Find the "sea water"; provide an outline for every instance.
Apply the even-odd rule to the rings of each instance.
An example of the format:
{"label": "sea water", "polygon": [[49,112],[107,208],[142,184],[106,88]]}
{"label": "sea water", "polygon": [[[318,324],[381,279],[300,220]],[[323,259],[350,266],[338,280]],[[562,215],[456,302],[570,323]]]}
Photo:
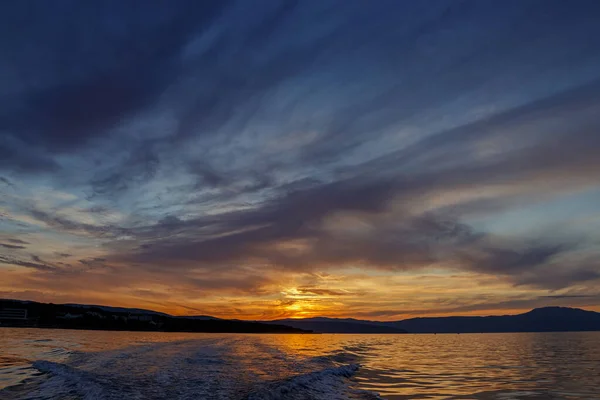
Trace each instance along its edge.
{"label": "sea water", "polygon": [[0,400],[27,399],[253,399],[328,400],[351,399],[600,399],[600,332],[578,333],[550,333],[419,335],[271,334],[266,335],[88,331],[0,328]]}

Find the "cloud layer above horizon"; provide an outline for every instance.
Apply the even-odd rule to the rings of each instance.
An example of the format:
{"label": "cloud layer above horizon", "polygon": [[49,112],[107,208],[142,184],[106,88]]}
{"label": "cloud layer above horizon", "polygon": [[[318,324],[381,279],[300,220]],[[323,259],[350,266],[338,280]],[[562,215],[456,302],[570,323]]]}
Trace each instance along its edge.
{"label": "cloud layer above horizon", "polygon": [[97,2],[33,0],[0,4],[1,41],[0,82],[0,297],[60,302],[90,302],[150,308],[177,313],[258,318],[321,315],[392,319],[408,315],[504,311],[553,304],[600,308],[600,23],[600,4],[596,1],[376,1],[157,1]]}

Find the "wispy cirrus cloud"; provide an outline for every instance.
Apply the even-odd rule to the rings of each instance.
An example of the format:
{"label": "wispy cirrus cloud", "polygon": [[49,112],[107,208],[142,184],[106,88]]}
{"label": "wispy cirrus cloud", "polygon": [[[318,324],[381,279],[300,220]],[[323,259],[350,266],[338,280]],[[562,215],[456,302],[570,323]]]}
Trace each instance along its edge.
{"label": "wispy cirrus cloud", "polygon": [[[592,223],[599,194],[600,89],[597,3],[589,1],[567,6],[561,1],[545,2],[542,14],[536,1],[491,4],[474,1],[421,3],[398,1],[247,4],[239,1],[93,5],[65,1],[66,13],[38,2],[31,10],[20,3],[3,5],[0,20],[13,39],[0,44],[7,61],[0,63],[3,93],[0,97],[0,252],[2,263],[23,272],[9,275],[23,293],[74,291],[84,281],[96,293],[113,284],[123,302],[142,301],[143,293],[162,293],[165,302],[199,308],[159,283],[202,297],[215,310],[224,310],[212,296],[229,296],[228,301],[256,298],[258,308],[281,307],[279,296],[291,287],[309,296],[336,297],[355,306],[365,292],[359,288],[300,283],[307,275],[362,269],[367,276],[415,274],[434,269],[440,274],[460,272],[494,277],[505,283],[507,291],[531,290],[521,304],[536,304],[543,295],[555,296],[599,282],[600,272],[595,249],[600,238]],[[356,309],[356,313],[392,313],[395,305],[371,303],[386,310]],[[567,224],[575,214],[589,225]],[[466,302],[455,310],[469,312]]]}

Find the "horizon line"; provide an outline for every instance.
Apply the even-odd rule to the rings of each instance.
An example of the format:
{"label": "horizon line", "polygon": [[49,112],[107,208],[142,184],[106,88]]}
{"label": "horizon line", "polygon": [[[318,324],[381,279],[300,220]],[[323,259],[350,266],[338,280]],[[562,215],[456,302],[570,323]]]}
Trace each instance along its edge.
{"label": "horizon line", "polygon": [[306,317],[289,317],[269,319],[251,319],[229,318],[224,318],[206,314],[182,315],[176,315],[168,313],[145,308],[116,306],[108,305],[80,303],[63,303],[43,302],[32,300],[26,300],[6,298],[0,298],[0,301],[13,301],[27,303],[50,304],[64,306],[75,306],[98,307],[116,308],[132,310],[140,310],[168,316],[181,318],[206,317],[224,320],[234,320],[252,322],[269,322],[287,320],[302,320],[322,318],[337,320],[352,320],[382,323],[397,322],[411,319],[422,318],[441,318],[464,317],[483,317],[506,316],[513,316],[525,314],[537,309],[556,308],[575,309],[590,312],[599,312],[597,311],[579,307],[565,306],[558,306],[554,305],[550,306],[535,307],[519,313],[511,314],[468,315],[416,316],[405,318],[384,321],[372,319],[362,319],[354,317],[330,317],[322,315]]}

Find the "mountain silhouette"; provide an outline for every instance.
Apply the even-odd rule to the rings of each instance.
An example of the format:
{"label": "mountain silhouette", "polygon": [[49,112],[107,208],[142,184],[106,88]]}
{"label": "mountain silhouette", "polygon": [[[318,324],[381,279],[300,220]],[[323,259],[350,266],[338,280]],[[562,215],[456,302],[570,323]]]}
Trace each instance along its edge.
{"label": "mountain silhouette", "polygon": [[[489,316],[422,317],[386,322],[345,318],[318,317],[302,319],[284,319],[268,321],[250,321],[227,319],[201,315],[193,316],[175,316],[150,310],[93,305],[75,304],[49,304],[18,300],[0,299],[0,326],[31,326],[61,328],[118,330],[147,330],[201,332],[214,332],[297,333],[311,331],[317,333],[349,333],[382,334],[421,333],[481,333],[504,332],[600,331],[600,313],[576,308],[562,307],[549,307],[537,308],[525,313],[515,315]],[[27,318],[22,320],[2,318],[5,310],[27,310]]]}
{"label": "mountain silhouette", "polygon": [[301,329],[307,329],[322,333],[470,333],[515,332],[545,332],[568,331],[600,331],[600,313],[575,308],[563,307],[544,307],[534,309],[526,313],[514,315],[494,316],[421,317],[389,322],[383,322],[363,320],[326,318],[322,317],[302,319],[288,319],[268,321],[268,323],[282,324]]}
{"label": "mountain silhouette", "polygon": [[142,309],[76,304],[52,304],[4,299],[0,299],[0,327],[28,327],[74,329],[140,331],[193,332],[234,333],[305,333],[307,332],[285,325],[267,324],[250,321],[228,320],[205,316],[172,316],[168,314]]}
{"label": "mountain silhouette", "polygon": [[391,325],[416,333],[466,333],[489,332],[543,332],[566,331],[591,331],[600,330],[600,313],[575,308],[561,307],[546,307],[534,309],[526,313],[515,315],[476,317],[446,317],[414,318],[396,322]]}
{"label": "mountain silhouette", "polygon": [[308,330],[319,333],[392,333],[396,334],[408,332],[402,328],[379,322],[367,321],[351,319],[340,319],[320,317],[305,319],[287,319],[272,321],[261,321],[265,323],[285,325],[299,329]]}

